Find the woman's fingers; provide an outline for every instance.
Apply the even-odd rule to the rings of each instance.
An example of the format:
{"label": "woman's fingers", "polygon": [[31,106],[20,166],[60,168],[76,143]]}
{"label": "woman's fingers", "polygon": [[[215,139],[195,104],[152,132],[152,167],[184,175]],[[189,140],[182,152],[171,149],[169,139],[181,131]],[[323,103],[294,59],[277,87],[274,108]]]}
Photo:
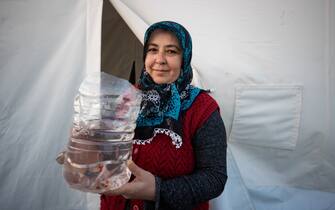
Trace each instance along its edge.
{"label": "woman's fingers", "polygon": [[128,160],[127,163],[127,165],[129,169],[135,177],[140,178],[142,173],[144,170],[135,164],[132,160]]}
{"label": "woman's fingers", "polygon": [[129,183],[126,183],[126,184],[122,186],[119,188],[105,192],[102,194],[109,195],[120,195],[124,193],[124,192],[128,189],[124,187]]}
{"label": "woman's fingers", "polygon": [[[131,193],[133,186],[133,182],[129,182],[131,183],[127,183],[116,189],[105,192],[102,194],[109,195],[126,195]],[[132,160],[128,160],[127,162],[127,166],[131,172],[135,177],[139,176],[139,175],[143,169],[142,169],[135,164]]]}
{"label": "woman's fingers", "polygon": [[129,169],[135,177],[135,179],[131,182],[125,184],[119,188],[109,191],[103,194],[110,195],[121,195],[128,199],[135,199],[154,200],[155,194],[155,180],[154,176],[150,172],[146,171],[135,164],[133,161],[129,160],[127,163],[127,165]]}

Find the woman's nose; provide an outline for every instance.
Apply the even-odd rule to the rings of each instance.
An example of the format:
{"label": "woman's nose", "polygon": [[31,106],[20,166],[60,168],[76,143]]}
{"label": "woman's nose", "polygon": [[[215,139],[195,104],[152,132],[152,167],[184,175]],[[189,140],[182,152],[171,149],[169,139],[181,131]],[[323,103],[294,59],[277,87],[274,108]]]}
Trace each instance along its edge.
{"label": "woman's nose", "polygon": [[164,52],[158,52],[156,55],[156,62],[160,64],[166,64],[166,60]]}

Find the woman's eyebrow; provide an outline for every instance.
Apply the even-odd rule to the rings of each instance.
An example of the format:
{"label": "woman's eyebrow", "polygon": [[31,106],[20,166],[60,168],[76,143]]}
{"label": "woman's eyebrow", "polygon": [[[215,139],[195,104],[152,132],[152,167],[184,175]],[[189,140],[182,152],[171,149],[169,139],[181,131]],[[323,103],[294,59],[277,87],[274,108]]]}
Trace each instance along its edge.
{"label": "woman's eyebrow", "polygon": [[[176,45],[172,44],[167,45],[163,46],[166,48],[175,48],[179,51],[181,51],[180,47]],[[149,43],[148,46],[148,47],[152,46],[150,47],[159,47],[159,45],[154,43]]]}
{"label": "woman's eyebrow", "polygon": [[158,47],[158,45],[153,43],[149,43],[148,46],[151,46]]}

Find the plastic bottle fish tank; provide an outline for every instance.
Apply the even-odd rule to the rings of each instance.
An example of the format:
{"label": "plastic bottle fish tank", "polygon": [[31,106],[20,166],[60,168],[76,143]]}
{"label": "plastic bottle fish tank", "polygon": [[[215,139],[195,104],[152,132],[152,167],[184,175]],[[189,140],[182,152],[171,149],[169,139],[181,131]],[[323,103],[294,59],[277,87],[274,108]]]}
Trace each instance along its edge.
{"label": "plastic bottle fish tank", "polygon": [[132,144],[137,116],[140,108],[141,98],[141,92],[135,88],[127,81],[102,72],[101,74],[91,75],[84,80],[79,89],[79,93],[76,97],[74,103],[74,113],[73,124],[66,149],[57,157],[57,161],[63,165],[63,176],[71,188],[77,189],[83,191],[97,193],[101,193],[118,188],[129,181],[131,175],[126,163],[131,158]]}

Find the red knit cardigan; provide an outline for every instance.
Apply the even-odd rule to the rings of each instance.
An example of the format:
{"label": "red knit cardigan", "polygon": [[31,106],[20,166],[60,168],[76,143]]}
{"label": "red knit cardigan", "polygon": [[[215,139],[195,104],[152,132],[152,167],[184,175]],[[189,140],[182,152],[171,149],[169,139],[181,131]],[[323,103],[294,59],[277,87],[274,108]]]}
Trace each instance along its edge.
{"label": "red knit cardigan", "polygon": [[[216,101],[206,93],[200,93],[197,97],[189,109],[182,115],[183,137],[183,143],[181,147],[177,149],[169,137],[163,134],[157,134],[150,144],[142,145],[133,144],[132,160],[140,167],[163,179],[169,179],[184,175],[191,174],[195,166],[195,160],[192,143],[192,140],[197,131],[209,117],[218,107]],[[101,195],[101,203],[100,210],[124,210],[126,201],[122,196],[111,196]],[[131,209],[138,209],[143,210],[143,200],[131,200]],[[208,202],[205,202],[198,205],[194,210],[208,210],[209,206]]]}

